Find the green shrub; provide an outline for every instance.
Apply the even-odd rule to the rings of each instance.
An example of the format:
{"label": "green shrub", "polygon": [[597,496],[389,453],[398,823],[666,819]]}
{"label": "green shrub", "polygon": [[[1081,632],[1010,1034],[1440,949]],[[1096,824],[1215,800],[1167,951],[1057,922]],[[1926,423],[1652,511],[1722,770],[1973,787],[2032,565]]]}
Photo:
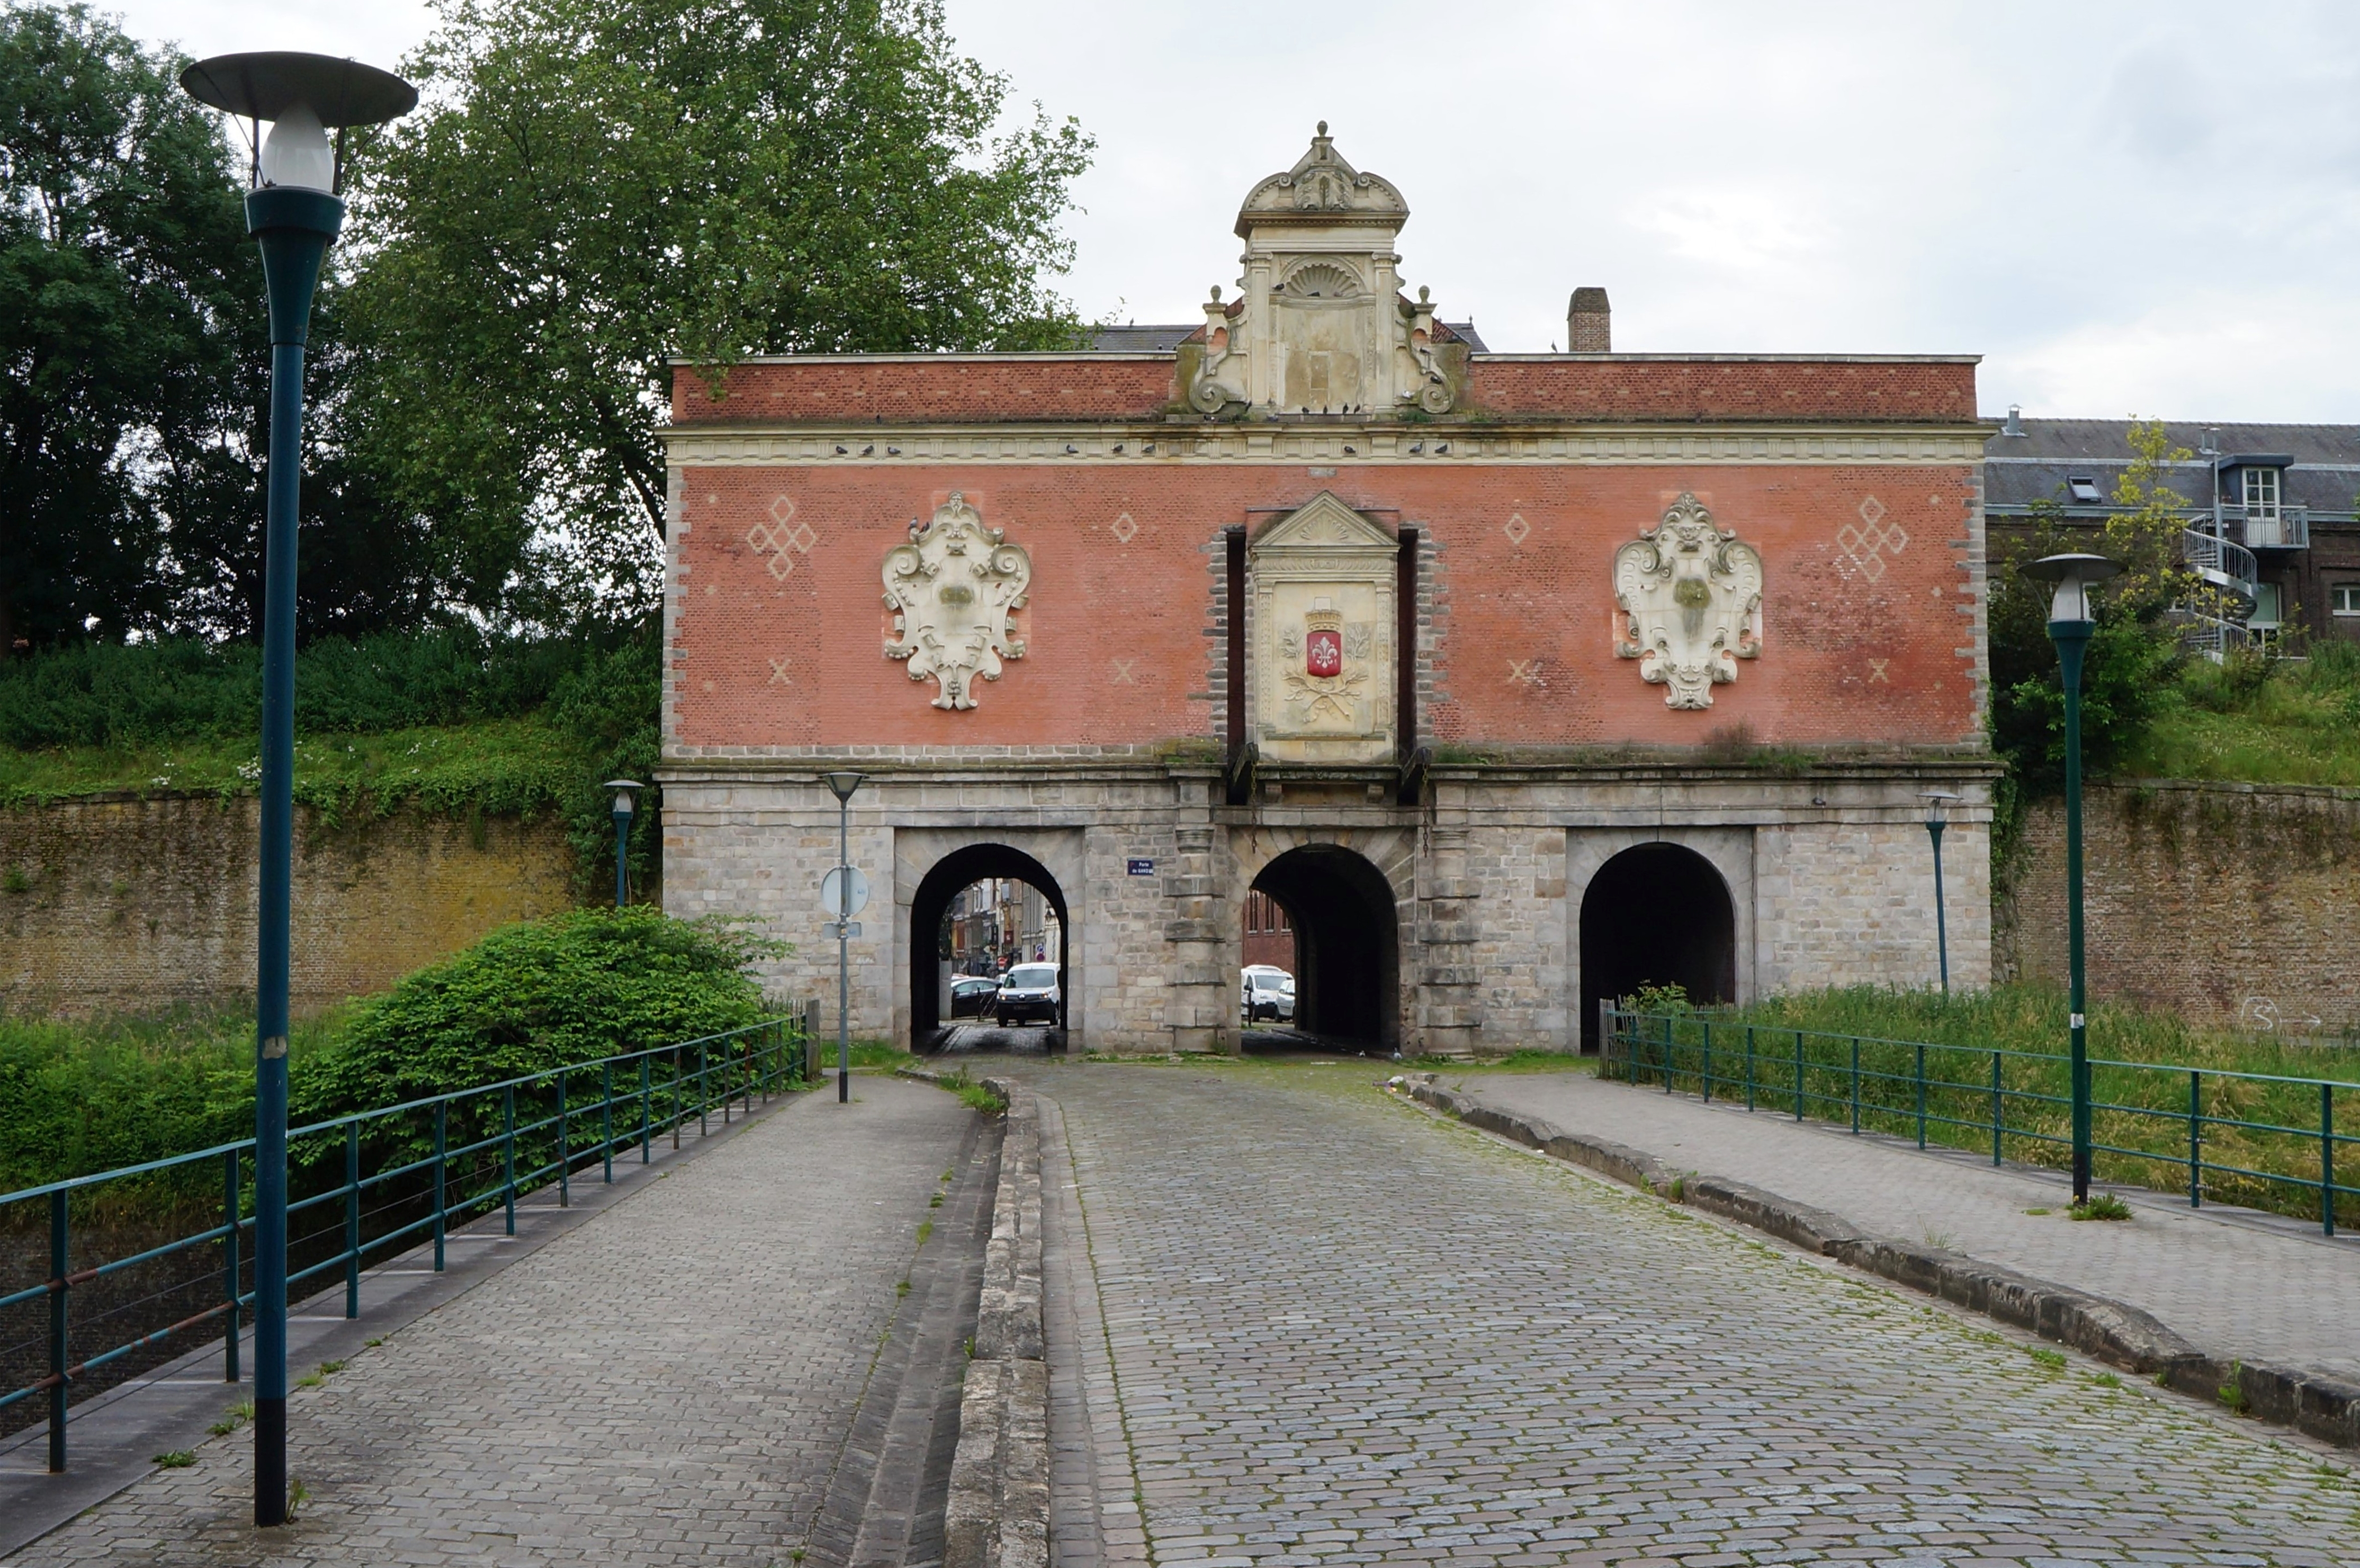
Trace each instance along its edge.
{"label": "green shrub", "polygon": [[764,1015],[759,989],[746,969],[753,958],[780,949],[728,923],[674,919],[644,905],[618,910],[582,910],[502,928],[461,952],[407,977],[389,992],[363,1003],[333,1047],[314,1057],[293,1087],[297,1119],[313,1120],[498,1081],[574,1062],[677,1042],[752,1025]]}

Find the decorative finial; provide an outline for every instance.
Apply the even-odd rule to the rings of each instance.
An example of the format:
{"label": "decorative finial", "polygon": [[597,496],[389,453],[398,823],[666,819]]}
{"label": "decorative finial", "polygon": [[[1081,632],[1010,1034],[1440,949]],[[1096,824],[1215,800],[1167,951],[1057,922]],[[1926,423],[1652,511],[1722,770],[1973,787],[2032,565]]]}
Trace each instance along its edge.
{"label": "decorative finial", "polygon": [[1221,287],[1218,284],[1211,286],[1210,298],[1212,302],[1218,303],[1221,301],[1222,291]]}
{"label": "decorative finial", "polygon": [[1430,302],[1429,298],[1430,291],[1428,286],[1421,285],[1419,289],[1419,302],[1422,306]]}
{"label": "decorative finial", "polygon": [[1323,137],[1328,135],[1328,124],[1324,120],[1317,122],[1317,134]]}

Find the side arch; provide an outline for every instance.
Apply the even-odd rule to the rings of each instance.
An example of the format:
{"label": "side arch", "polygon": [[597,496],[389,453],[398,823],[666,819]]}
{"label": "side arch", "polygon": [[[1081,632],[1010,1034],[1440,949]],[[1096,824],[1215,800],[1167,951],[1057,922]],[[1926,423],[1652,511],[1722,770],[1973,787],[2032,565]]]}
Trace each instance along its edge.
{"label": "side arch", "polygon": [[[1061,1031],[1080,1026],[1080,1010],[1075,984],[1081,936],[1065,883],[1048,862],[1073,860],[1068,869],[1078,885],[1078,844],[1071,856],[1057,853],[1063,843],[1036,843],[1023,848],[1010,839],[1035,838],[1032,834],[984,838],[962,835],[963,842],[941,844],[944,835],[921,832],[896,835],[897,887],[908,889],[897,897],[898,935],[905,959],[897,984],[897,1024],[913,1049],[924,1050],[941,1026],[937,945],[942,921],[957,892],[976,882],[991,877],[1020,881],[1041,891],[1058,917],[1064,938],[1060,954]],[[1065,834],[1040,836],[1061,840]]]}
{"label": "side arch", "polygon": [[1751,888],[1737,889],[1722,867],[1696,846],[1655,838],[1610,850],[1583,882],[1576,933],[1582,1049],[1597,1050],[1599,1003],[1630,994],[1644,986],[1678,984],[1699,1004],[1739,1002],[1748,990]]}

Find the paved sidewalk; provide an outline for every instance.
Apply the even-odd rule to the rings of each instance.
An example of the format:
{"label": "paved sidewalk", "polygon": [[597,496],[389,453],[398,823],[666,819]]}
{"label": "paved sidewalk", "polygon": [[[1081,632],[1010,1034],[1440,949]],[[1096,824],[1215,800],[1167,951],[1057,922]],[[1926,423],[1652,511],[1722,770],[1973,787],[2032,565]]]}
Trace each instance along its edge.
{"label": "paved sidewalk", "polygon": [[1943,1246],[2007,1268],[2143,1309],[2217,1359],[2234,1358],[2326,1371],[2360,1381],[2360,1238],[2337,1238],[2234,1212],[2192,1211],[2163,1195],[2116,1188],[2136,1208],[2131,1223],[2072,1222],[2064,1215],[2070,1191],[2062,1174],[2000,1167],[1960,1151],[1930,1151],[1827,1125],[1596,1079],[1586,1072],[1528,1074],[1446,1073],[1441,1080],[1495,1108],[1545,1118],[1569,1132],[1613,1140],[1651,1155],[1666,1166],[1730,1178],[1830,1212],[1878,1234]]}
{"label": "paved sidewalk", "polygon": [[865,1398],[891,1395],[870,1385],[919,1252],[918,1224],[957,1209],[928,1206],[975,1143],[976,1117],[958,1100],[927,1085],[863,1077],[848,1108],[824,1093],[806,1096],[360,1354],[322,1385],[290,1400],[290,1469],[310,1495],[291,1527],[263,1532],[250,1527],[250,1438],[245,1431],[200,1445],[192,1468],[160,1471],[8,1559],[12,1564],[99,1563],[203,1568],[275,1564],[777,1563],[828,1557],[823,1504],[859,1481],[841,1475]]}
{"label": "paved sidewalk", "polygon": [[[1009,1068],[1062,1107],[1079,1219],[1056,1239],[1080,1253],[1052,1276],[1097,1298],[1060,1329],[1082,1366],[1080,1398],[1053,1419],[1060,1494],[1120,1499],[1135,1485],[1139,1514],[1107,1515],[1096,1553],[1061,1509],[1058,1561],[1152,1561],[1164,1568],[1281,1568],[1314,1564],[1644,1564],[1694,1568],[1829,1561],[1990,1568],[2073,1563],[2348,1565],[2360,1535],[2360,1489],[2344,1465],[2073,1358],[2027,1347],[1941,1310],[1392,1101],[1371,1085],[1371,1068],[1020,1063]],[[1066,1444],[1088,1431],[1088,1464]]]}

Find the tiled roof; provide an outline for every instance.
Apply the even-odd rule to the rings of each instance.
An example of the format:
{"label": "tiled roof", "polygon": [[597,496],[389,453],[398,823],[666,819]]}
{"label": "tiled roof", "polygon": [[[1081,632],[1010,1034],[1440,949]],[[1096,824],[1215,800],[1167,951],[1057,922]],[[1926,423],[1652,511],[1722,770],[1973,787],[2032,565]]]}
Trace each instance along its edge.
{"label": "tiled roof", "polygon": [[[1994,434],[1986,444],[1986,504],[2004,512],[2043,499],[2070,505],[2069,481],[2075,477],[2091,478],[2110,503],[2119,472],[2134,459],[2128,442],[2131,421],[2020,419],[2021,435]],[[2360,425],[2224,424],[2166,421],[2166,433],[2174,445],[2192,453],[2212,446],[2229,456],[2267,455],[2294,459],[2286,472],[2284,499],[2309,508],[2314,518],[2352,516],[2360,488]],[[2212,502],[2212,456],[2191,456],[2166,471],[2164,481],[2193,507],[2209,508]]]}

